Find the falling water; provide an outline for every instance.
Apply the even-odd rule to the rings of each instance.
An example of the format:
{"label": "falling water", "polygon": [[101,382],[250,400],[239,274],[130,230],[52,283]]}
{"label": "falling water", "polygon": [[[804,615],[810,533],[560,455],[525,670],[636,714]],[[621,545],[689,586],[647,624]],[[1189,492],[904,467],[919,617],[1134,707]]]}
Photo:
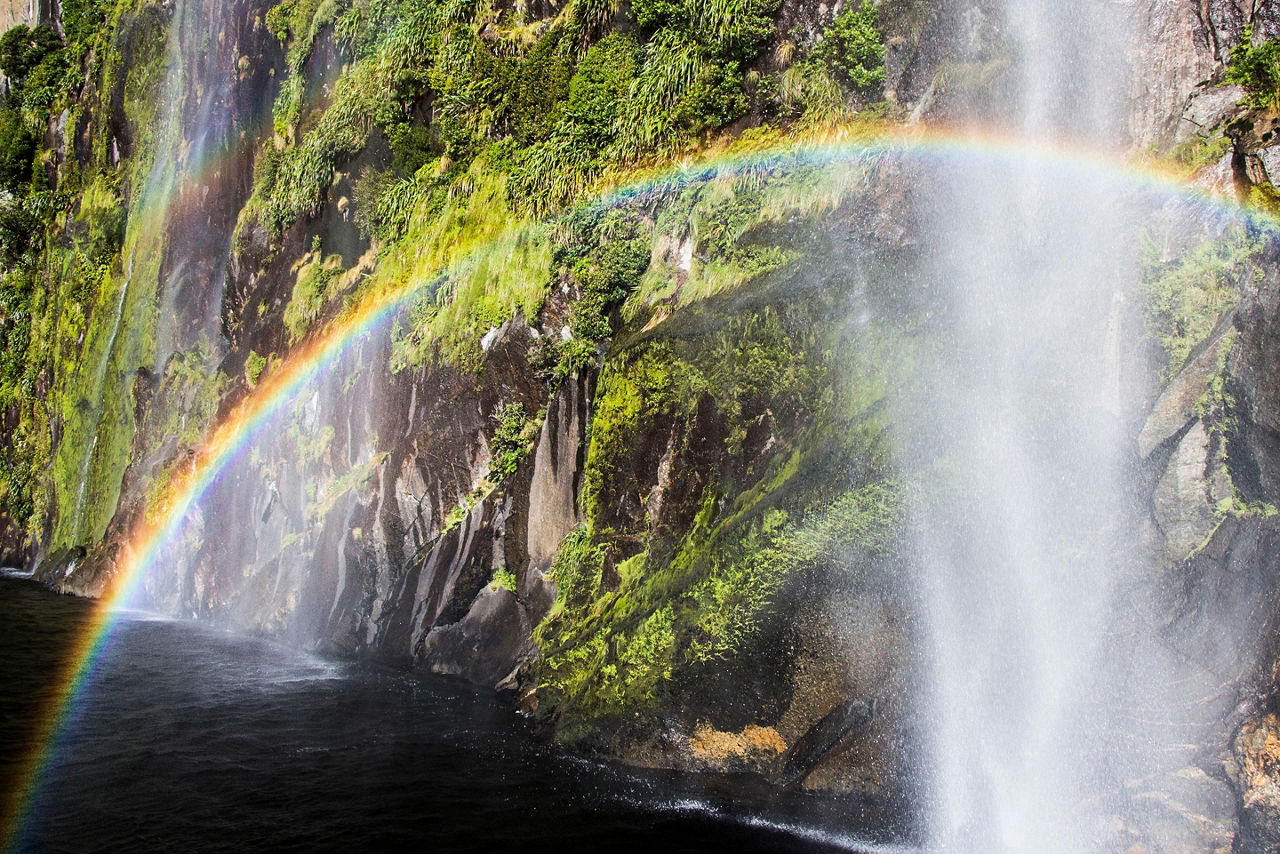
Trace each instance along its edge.
{"label": "falling water", "polygon": [[[102,463],[95,455],[108,459],[123,457],[131,437],[117,426],[130,422],[130,383],[134,370],[142,364],[162,370],[170,354],[199,342],[221,343],[220,315],[225,277],[218,262],[207,280],[189,287],[183,274],[191,257],[229,243],[229,234],[216,234],[214,219],[198,213],[204,228],[157,227],[172,222],[184,194],[208,196],[207,182],[218,177],[197,174],[202,163],[230,138],[230,45],[219,50],[208,47],[211,34],[217,33],[233,10],[231,3],[213,3],[206,8],[196,0],[177,0],[166,46],[166,76],[153,156],[141,191],[132,201],[123,255],[126,259],[111,322],[86,400],[95,401],[90,440],[68,452],[80,452],[77,493],[69,517],[71,542],[79,543],[102,535],[92,529],[91,504],[111,505],[102,495],[90,495],[89,484],[109,481],[123,472],[96,472]],[[155,341],[155,359],[148,359],[149,341]],[[158,297],[159,310],[154,316],[149,303]]]}
{"label": "falling water", "polygon": [[[1142,561],[1128,546],[1138,525],[1126,495],[1126,452],[1134,418],[1120,395],[1128,373],[1125,316],[1135,278],[1134,227],[1116,188],[1095,176],[1077,175],[1030,162],[950,164],[936,176],[932,276],[944,298],[932,336],[906,454],[922,476],[917,521],[930,692],[923,723],[933,744],[927,787],[933,848],[966,851],[1079,851],[1097,845],[1096,829],[1082,815],[1130,770],[1148,765],[1148,747],[1125,737],[1119,670],[1124,670],[1135,695],[1167,678],[1153,657],[1114,640]],[[972,121],[996,121],[1014,134],[1115,151],[1122,149],[1125,24],[1114,3],[1004,0],[1003,20],[991,21],[980,62],[1010,62],[1002,84],[989,98],[974,94],[965,106]]]}
{"label": "falling water", "polygon": [[[235,219],[223,194],[244,195],[244,189],[232,187],[230,155],[255,139],[237,139],[234,92],[238,16],[248,16],[241,3],[177,0],[169,29],[166,118],[146,194],[166,213],[165,248],[156,339],[156,365],[163,366],[169,355],[204,340],[220,351],[222,343],[221,312],[226,281],[225,264]],[[264,113],[269,103],[258,106]]]}
{"label": "falling water", "polygon": [[[97,368],[93,388],[98,399],[101,399],[107,372],[120,333],[129,286],[129,280],[127,275],[122,282],[114,313],[111,332],[108,338],[103,358]],[[99,439],[98,433],[95,432],[83,456],[80,469],[79,486],[74,510],[75,532],[77,538],[85,533],[81,528],[85,516],[87,489],[90,479],[90,469]]]}

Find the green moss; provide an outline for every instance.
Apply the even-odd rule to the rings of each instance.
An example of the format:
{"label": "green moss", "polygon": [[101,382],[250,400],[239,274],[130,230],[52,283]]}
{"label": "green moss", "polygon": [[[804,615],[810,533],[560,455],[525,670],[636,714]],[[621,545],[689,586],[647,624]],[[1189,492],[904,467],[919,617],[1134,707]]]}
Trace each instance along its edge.
{"label": "green moss", "polygon": [[1195,136],[1186,142],[1178,146],[1173,152],[1174,159],[1184,166],[1193,171],[1218,162],[1232,150],[1232,141],[1229,137],[1220,134],[1212,137]]}
{"label": "green moss", "polygon": [[334,287],[342,273],[342,257],[335,254],[322,259],[319,252],[312,252],[297,273],[290,301],[283,311],[283,322],[291,342],[296,342],[304,336],[327,302],[337,295]]}
{"label": "green moss", "polygon": [[710,489],[678,555],[666,566],[653,566],[644,553],[617,564],[618,589],[605,590],[603,571],[608,549],[583,528],[570,535],[559,549],[550,574],[559,589],[555,606],[534,634],[542,653],[539,690],[562,720],[588,720],[651,711],[673,679],[692,678],[698,668],[742,655],[754,641],[784,586],[806,573],[844,564],[854,576],[893,550],[901,523],[899,492],[892,483],[874,483],[838,497],[832,504],[816,505],[791,522],[787,512],[776,508],[745,522],[717,522],[717,493]]}
{"label": "green moss", "polygon": [[788,580],[805,570],[821,566],[842,566],[850,575],[862,572],[870,561],[889,555],[896,544],[901,524],[901,500],[897,486],[891,482],[877,482],[839,496],[832,504],[813,506],[794,522],[784,510],[773,508],[712,548],[707,559],[711,567],[705,579],[690,592],[694,610],[692,636],[685,655],[689,664],[703,664],[740,655]]}
{"label": "green moss", "polygon": [[[382,452],[372,454],[368,457],[325,485],[323,492],[308,506],[306,519],[319,520],[324,518],[342,496],[360,487],[376,475],[378,469],[389,454]],[[332,438],[332,428],[328,428],[328,435],[317,437],[326,447]]]}
{"label": "green moss", "polygon": [[468,193],[449,198],[442,207],[420,206],[415,211],[405,238],[386,254],[366,287],[373,289],[402,286],[407,282],[421,294],[395,335],[392,366],[395,371],[436,358],[465,369],[479,368],[481,337],[521,312],[529,323],[536,318],[549,289],[552,249],[547,228],[513,212],[506,203],[506,177],[487,171],[481,161],[472,166]]}
{"label": "green moss", "polygon": [[[540,698],[564,732],[590,732],[575,725],[652,712],[716,664],[750,655],[788,606],[786,592],[817,578],[848,587],[884,582],[883,563],[896,547],[902,514],[901,489],[887,477],[885,414],[880,404],[895,370],[906,369],[895,335],[822,326],[833,309],[822,291],[793,297],[784,308],[758,307],[728,318],[711,308],[704,317],[684,318],[699,331],[643,340],[609,356],[598,379],[581,499],[586,525],[564,541],[551,568],[559,598],[535,635],[541,651]],[[662,524],[648,516],[655,443],[666,444],[673,463],[662,506],[684,501],[684,511],[663,510]],[[761,437],[747,450],[750,427],[770,423],[769,451],[754,465],[745,461],[761,452]],[[638,494],[641,502],[628,511],[626,497]]]}

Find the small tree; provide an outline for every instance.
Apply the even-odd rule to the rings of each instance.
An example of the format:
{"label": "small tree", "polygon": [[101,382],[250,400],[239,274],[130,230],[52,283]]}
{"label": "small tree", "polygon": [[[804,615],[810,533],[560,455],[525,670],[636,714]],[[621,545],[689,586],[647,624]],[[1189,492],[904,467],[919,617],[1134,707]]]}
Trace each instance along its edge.
{"label": "small tree", "polygon": [[1246,102],[1252,107],[1263,108],[1280,105],[1280,41],[1272,40],[1256,46],[1252,43],[1252,26],[1244,26],[1240,42],[1231,49],[1225,82],[1240,84],[1247,93]]}

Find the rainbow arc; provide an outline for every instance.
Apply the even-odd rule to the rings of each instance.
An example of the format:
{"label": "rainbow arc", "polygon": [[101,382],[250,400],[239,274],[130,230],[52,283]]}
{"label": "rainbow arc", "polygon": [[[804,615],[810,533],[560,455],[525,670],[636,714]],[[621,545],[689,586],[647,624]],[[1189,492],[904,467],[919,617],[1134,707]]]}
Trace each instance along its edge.
{"label": "rainbow arc", "polygon": [[[210,430],[203,445],[195,449],[185,473],[175,478],[167,501],[155,519],[141,515],[118,560],[117,572],[99,601],[88,629],[69,653],[64,670],[57,677],[60,687],[24,766],[14,800],[7,810],[6,848],[18,847],[48,768],[55,757],[70,714],[91,692],[86,688],[122,614],[170,544],[176,543],[188,518],[218,480],[260,437],[266,427],[322,373],[358,342],[389,328],[393,320],[446,270],[370,295],[291,351],[277,369],[263,379]],[[1209,214],[1279,224],[1272,214],[1248,208],[1238,200],[1187,182],[1183,174],[1155,163],[1135,162],[1119,153],[971,128],[919,127],[887,130],[870,136],[834,131],[822,139],[798,145],[794,143],[748,153],[712,155],[658,169],[608,189],[582,204],[592,208],[620,207],[700,181],[809,166],[843,168],[885,157],[1025,162],[1062,175],[1081,174],[1139,191],[1188,200]]]}

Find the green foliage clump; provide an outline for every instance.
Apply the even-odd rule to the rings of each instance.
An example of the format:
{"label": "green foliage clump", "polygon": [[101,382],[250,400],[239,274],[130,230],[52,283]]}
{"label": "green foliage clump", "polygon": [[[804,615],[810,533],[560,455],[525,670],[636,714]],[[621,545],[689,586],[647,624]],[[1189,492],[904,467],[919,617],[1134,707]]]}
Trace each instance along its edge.
{"label": "green foliage clump", "polygon": [[62,40],[56,31],[44,24],[31,28],[24,25],[18,25],[5,32],[0,38],[0,69],[16,88],[20,88],[38,67],[62,48]]}
{"label": "green foliage clump", "polygon": [[882,85],[885,80],[885,61],[886,51],[878,24],[876,10],[869,0],[864,0],[859,8],[850,4],[835,20],[813,52],[814,57],[834,70],[839,78],[860,92],[868,92]]}
{"label": "green foliage clump", "polygon": [[901,525],[901,505],[898,487],[890,482],[874,482],[854,491],[843,493],[831,504],[813,506],[798,520],[791,519],[786,511],[773,507],[733,536],[724,538],[706,557],[710,568],[707,578],[690,593],[697,610],[686,658],[693,664],[729,659],[742,651],[786,582],[806,570],[824,566],[844,566],[849,573],[891,552]]}
{"label": "green foliage clump", "polygon": [[496,427],[490,446],[490,460],[487,479],[496,486],[512,475],[533,447],[542,418],[527,418],[522,402],[499,405],[493,415]]}
{"label": "green foliage clump", "polygon": [[1148,238],[1143,247],[1142,270],[1147,334],[1161,345],[1168,356],[1164,376],[1169,379],[1181,369],[1192,349],[1211,332],[1221,316],[1235,305],[1239,297],[1239,289],[1244,283],[1261,275],[1261,270],[1251,262],[1261,248],[1260,238],[1252,238],[1242,229],[1234,229],[1223,238],[1206,242],[1180,257],[1164,262],[1158,249]]}
{"label": "green foliage clump", "polygon": [[506,115],[512,137],[520,144],[526,145],[544,140],[550,135],[564,115],[576,58],[572,43],[560,29],[552,29],[541,37],[518,64],[507,73],[514,79],[504,98],[500,110]]}
{"label": "green foliage clump", "polygon": [[616,565],[617,589],[610,589],[605,580],[610,549],[585,527],[570,533],[558,551],[549,574],[557,586],[557,601],[534,635],[541,649],[540,692],[558,714],[580,720],[647,712],[676,678],[694,678],[698,668],[742,655],[758,635],[770,611],[777,607],[785,587],[811,573],[843,567],[852,584],[864,583],[863,569],[893,551],[901,525],[900,494],[892,482],[874,482],[793,516],[778,507],[758,515],[717,522],[718,493],[711,488],[679,554],[667,566],[659,565],[643,552]]}
{"label": "green foliage clump", "polygon": [[1251,106],[1262,108],[1280,105],[1280,40],[1272,40],[1254,46],[1252,25],[1245,25],[1239,42],[1230,52],[1225,82],[1240,84],[1246,90],[1246,102]]}
{"label": "green foliage clump", "polygon": [[591,255],[580,260],[574,267],[574,275],[581,289],[581,296],[575,304],[571,320],[571,328],[575,337],[594,342],[605,340],[611,335],[612,329],[608,317],[609,312],[623,302],[649,266],[651,251],[645,236],[617,237],[602,242]]}
{"label": "green foliage clump", "polygon": [[295,342],[303,337],[326,303],[334,295],[332,286],[342,274],[342,257],[335,254],[322,259],[317,251],[310,261],[299,270],[290,301],[283,312],[283,322],[291,341]]}
{"label": "green foliage clump", "polygon": [[1198,135],[1176,147],[1172,153],[1175,160],[1184,166],[1193,171],[1218,162],[1232,150],[1232,140],[1227,135],[1220,135],[1209,138]]}
{"label": "green foliage clump", "polygon": [[92,45],[103,32],[107,19],[107,12],[110,6],[107,0],[61,0],[59,7],[61,24],[67,43],[87,46]]}
{"label": "green foliage clump", "polygon": [[32,174],[33,157],[36,149],[36,140],[34,135],[28,128],[18,112],[7,107],[0,106],[0,187],[16,195],[30,179]]}
{"label": "green foliage clump", "polygon": [[251,388],[255,387],[267,364],[267,359],[252,349],[245,360],[245,375],[247,384]]}
{"label": "green foliage clump", "polygon": [[500,567],[495,570],[493,577],[490,582],[490,587],[495,590],[500,589],[504,589],[514,594],[518,593],[518,581],[515,575],[510,570],[505,567]]}
{"label": "green foliage clump", "polygon": [[29,268],[34,265],[39,244],[39,233],[40,220],[32,211],[28,200],[12,200],[0,204],[0,260],[9,268]]}
{"label": "green foliage clump", "polygon": [[653,345],[610,364],[603,375],[592,416],[590,449],[584,471],[581,504],[589,518],[606,518],[608,498],[629,488],[642,425],[655,419],[685,413],[697,402],[697,373],[665,346]]}
{"label": "green foliage clump", "polygon": [[20,414],[19,423],[0,447],[0,506],[17,527],[25,529],[34,521],[39,487],[38,475],[47,465],[47,447],[42,446],[39,414],[43,411],[36,390],[40,362],[31,358],[40,343],[33,340],[33,311],[38,310],[40,299],[31,276],[23,271],[6,274],[0,280],[0,339],[6,344],[0,350],[0,411]]}
{"label": "green foliage clump", "polygon": [[413,176],[425,165],[433,159],[432,141],[429,129],[422,125],[403,123],[388,128],[388,140],[393,153],[392,168],[397,175],[407,177]]}
{"label": "green foliage clump", "polygon": [[[516,190],[535,211],[543,211],[563,204],[581,193],[603,172],[614,156],[613,148],[619,137],[619,118],[633,79],[643,58],[641,47],[630,34],[613,33],[591,47],[568,80],[566,100],[539,107],[509,102],[518,139],[523,138],[531,144],[514,152],[511,157]],[[556,118],[554,124],[538,124],[547,131],[542,135],[518,133],[520,128],[529,126],[529,120],[519,118],[530,106],[541,111],[539,115]]]}
{"label": "green foliage clump", "polygon": [[473,161],[463,180],[467,193],[445,193],[435,205],[431,196],[413,208],[405,235],[382,259],[372,284],[416,282],[419,295],[404,324],[395,330],[392,365],[394,371],[430,359],[441,359],[459,368],[478,369],[481,337],[519,312],[533,324],[547,294],[552,248],[547,229],[512,210],[507,203],[506,176],[488,168],[484,160]]}
{"label": "green foliage clump", "polygon": [[566,536],[554,560],[549,574],[557,584],[557,599],[549,615],[534,633],[543,650],[539,688],[561,712],[570,709],[579,720],[649,710],[656,704],[661,688],[671,678],[676,644],[674,606],[669,602],[654,608],[652,612],[630,623],[604,619],[597,608],[606,553],[583,527]]}

